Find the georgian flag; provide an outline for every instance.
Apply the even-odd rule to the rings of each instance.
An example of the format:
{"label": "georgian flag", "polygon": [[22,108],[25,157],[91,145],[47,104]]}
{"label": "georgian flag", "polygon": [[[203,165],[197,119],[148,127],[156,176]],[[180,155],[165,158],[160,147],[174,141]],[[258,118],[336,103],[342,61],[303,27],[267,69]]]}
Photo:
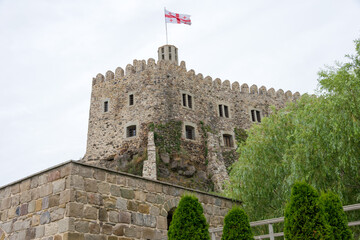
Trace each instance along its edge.
{"label": "georgian flag", "polygon": [[191,25],[191,22],[190,15],[184,14],[173,13],[169,11],[165,10],[165,22],[167,23],[184,24]]}

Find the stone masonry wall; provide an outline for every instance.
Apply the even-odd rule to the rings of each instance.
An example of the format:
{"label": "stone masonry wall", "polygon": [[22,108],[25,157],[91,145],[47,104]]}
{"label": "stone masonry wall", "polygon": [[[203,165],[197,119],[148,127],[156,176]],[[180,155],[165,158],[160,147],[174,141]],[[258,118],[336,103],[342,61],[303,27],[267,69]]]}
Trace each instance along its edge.
{"label": "stone masonry wall", "polygon": [[[111,159],[118,154],[139,149],[145,149],[147,142],[147,125],[152,122],[159,123],[172,120],[182,121],[184,125],[191,124],[195,126],[195,140],[186,140],[184,135],[182,140],[191,142],[200,145],[203,141],[200,136],[200,121],[209,126],[219,137],[219,145],[226,150],[222,141],[222,134],[227,133],[234,135],[234,128],[238,127],[246,129],[250,127],[252,123],[250,115],[250,109],[258,109],[264,117],[271,113],[269,106],[273,105],[277,108],[282,108],[287,101],[292,101],[300,97],[299,93],[292,94],[289,90],[285,93],[281,89],[275,92],[273,88],[267,89],[263,86],[259,88],[254,84],[249,88],[247,84],[239,85],[238,81],[231,84],[228,80],[222,81],[218,78],[214,80],[209,76],[204,78],[202,74],[195,74],[194,70],[186,70],[185,62],[181,62],[180,66],[168,61],[161,60],[156,64],[154,59],[149,59],[147,63],[143,60],[134,60],[133,65],[127,64],[125,74],[123,69],[117,68],[114,73],[109,70],[105,76],[99,74],[93,79],[89,123],[87,150],[84,158],[84,162],[95,163],[102,159]],[[228,105],[230,118],[219,117],[218,104]],[[130,125],[137,125],[137,137],[126,138],[126,127]],[[182,103],[182,93],[192,96],[192,108],[184,107]],[[105,100],[109,100],[109,112],[103,112],[103,104]],[[129,94],[134,94],[134,105],[129,107]]]}
{"label": "stone masonry wall", "polygon": [[112,171],[76,162],[68,162],[4,187],[0,188],[0,233],[8,239],[73,240],[77,239],[88,240],[98,239],[103,240],[159,239],[166,239],[167,231],[167,220],[168,212],[177,206],[181,195],[185,193],[191,193],[197,196],[203,207],[206,218],[211,227],[222,227],[224,217],[234,203],[231,199],[221,197],[194,190],[188,189],[170,184]]}

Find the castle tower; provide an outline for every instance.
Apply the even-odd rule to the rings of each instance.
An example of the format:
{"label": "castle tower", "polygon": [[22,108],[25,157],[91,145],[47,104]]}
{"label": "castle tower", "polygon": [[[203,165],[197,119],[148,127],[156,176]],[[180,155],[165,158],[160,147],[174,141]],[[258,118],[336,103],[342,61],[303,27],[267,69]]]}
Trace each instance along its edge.
{"label": "castle tower", "polygon": [[173,45],[165,45],[158,48],[158,60],[164,60],[174,62],[177,66],[178,64],[178,49]]}

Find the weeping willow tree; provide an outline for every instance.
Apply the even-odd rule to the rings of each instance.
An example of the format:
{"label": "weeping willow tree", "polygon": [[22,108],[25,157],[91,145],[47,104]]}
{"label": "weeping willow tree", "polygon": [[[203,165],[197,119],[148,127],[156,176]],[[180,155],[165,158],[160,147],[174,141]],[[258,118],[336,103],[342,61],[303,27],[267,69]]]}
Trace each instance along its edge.
{"label": "weeping willow tree", "polygon": [[274,113],[269,117],[264,119],[261,124],[253,126],[248,132],[248,139],[239,146],[240,159],[233,165],[230,174],[231,184],[227,187],[226,194],[231,197],[242,200],[244,204],[245,211],[249,214],[250,220],[257,220],[275,217],[283,216],[285,204],[289,200],[291,188],[296,181],[304,180],[319,190],[330,190],[338,194],[344,204],[352,204],[360,202],[360,63],[360,40],[355,40],[356,55],[346,55],[349,61],[345,63],[338,63],[333,67],[329,67],[319,72],[319,84],[317,96],[304,95],[296,103],[292,103],[280,111],[273,109]]}

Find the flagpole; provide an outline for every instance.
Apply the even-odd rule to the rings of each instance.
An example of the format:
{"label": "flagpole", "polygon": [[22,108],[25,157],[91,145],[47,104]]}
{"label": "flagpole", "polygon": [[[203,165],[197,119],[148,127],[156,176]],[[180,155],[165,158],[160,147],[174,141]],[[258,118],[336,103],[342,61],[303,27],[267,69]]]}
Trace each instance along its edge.
{"label": "flagpole", "polygon": [[[167,27],[166,16],[165,17],[165,22],[166,36],[166,45],[168,45],[168,36]],[[164,11],[166,15],[166,8],[166,7],[164,7]]]}

